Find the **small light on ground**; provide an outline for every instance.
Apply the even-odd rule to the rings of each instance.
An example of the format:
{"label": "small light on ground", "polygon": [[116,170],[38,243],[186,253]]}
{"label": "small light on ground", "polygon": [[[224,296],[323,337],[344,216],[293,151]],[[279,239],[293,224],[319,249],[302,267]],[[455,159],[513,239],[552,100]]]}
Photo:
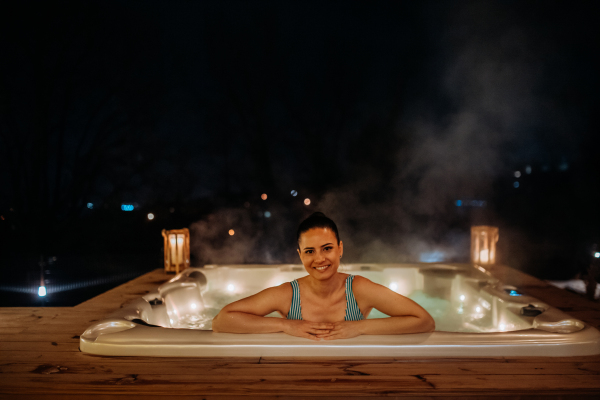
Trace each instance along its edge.
{"label": "small light on ground", "polygon": [[310,205],[311,202],[309,198],[307,198],[304,200],[304,204],[306,205]]}
{"label": "small light on ground", "polygon": [[265,193],[264,192],[261,196],[262,201],[263,200],[266,200],[267,198],[267,194]]}
{"label": "small light on ground", "polygon": [[133,211],[134,209],[134,205],[132,204],[122,204],[121,206],[121,210],[124,211]]}
{"label": "small light on ground", "polygon": [[147,217],[149,221],[150,220],[153,220],[155,216],[154,215],[153,213],[148,213]]}
{"label": "small light on ground", "polygon": [[38,290],[38,296],[42,297],[45,296],[46,296],[46,287],[44,286],[40,286]]}
{"label": "small light on ground", "polygon": [[235,233],[236,232],[232,229],[231,228],[228,232],[230,236],[233,236]]}
{"label": "small light on ground", "polygon": [[595,252],[594,255],[595,258],[600,258],[600,252]]}
{"label": "small light on ground", "polygon": [[94,207],[93,203],[87,203],[87,208],[89,209],[93,209],[93,205]]}
{"label": "small light on ground", "polygon": [[296,190],[292,190],[291,193],[292,196],[295,197],[296,197],[298,193],[297,192]]}
{"label": "small light on ground", "polygon": [[264,214],[265,217],[268,218],[272,215],[271,214],[269,211],[265,211]]}
{"label": "small light on ground", "polygon": [[456,206],[458,207],[462,206],[462,200],[456,200]]}
{"label": "small light on ground", "polygon": [[532,170],[532,167],[528,165],[527,165],[525,169],[525,171],[527,174],[531,174]]}
{"label": "small light on ground", "polygon": [[514,182],[513,184],[514,188],[518,188],[519,186],[519,182]]}
{"label": "small light on ground", "polygon": [[519,171],[515,171],[514,174],[515,177],[517,178],[521,177],[521,172]]}

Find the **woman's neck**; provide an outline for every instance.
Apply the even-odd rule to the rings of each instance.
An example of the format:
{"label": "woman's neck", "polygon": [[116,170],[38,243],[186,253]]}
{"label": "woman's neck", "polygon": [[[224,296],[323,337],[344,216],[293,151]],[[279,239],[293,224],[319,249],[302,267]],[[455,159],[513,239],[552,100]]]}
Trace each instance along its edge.
{"label": "woman's neck", "polygon": [[326,280],[320,280],[316,279],[309,275],[307,282],[311,289],[318,297],[325,298],[329,297],[339,290],[340,286],[344,286],[345,277],[338,272],[330,278]]}

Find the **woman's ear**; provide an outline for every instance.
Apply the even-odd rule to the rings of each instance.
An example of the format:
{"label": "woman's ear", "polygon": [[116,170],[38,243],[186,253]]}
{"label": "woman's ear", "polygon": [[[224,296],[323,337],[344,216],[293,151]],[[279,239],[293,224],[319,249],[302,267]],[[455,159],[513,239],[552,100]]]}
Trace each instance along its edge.
{"label": "woman's ear", "polygon": [[341,240],[339,244],[340,250],[340,258],[343,254],[343,243]]}
{"label": "woman's ear", "polygon": [[301,249],[297,248],[297,251],[300,258],[301,260],[301,255],[300,250]]}

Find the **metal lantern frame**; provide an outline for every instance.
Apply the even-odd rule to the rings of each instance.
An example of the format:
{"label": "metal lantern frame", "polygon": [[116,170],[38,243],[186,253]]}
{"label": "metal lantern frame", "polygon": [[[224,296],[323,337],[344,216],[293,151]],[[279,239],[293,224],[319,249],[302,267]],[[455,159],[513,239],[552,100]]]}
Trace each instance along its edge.
{"label": "metal lantern frame", "polygon": [[190,238],[189,231],[186,227],[182,229],[168,230],[162,230],[162,235],[164,239],[164,262],[165,272],[174,272],[177,274],[190,266]]}
{"label": "metal lantern frame", "polygon": [[496,263],[496,244],[499,239],[499,231],[498,227],[490,226],[471,226],[471,259],[474,264],[483,265],[492,265]]}

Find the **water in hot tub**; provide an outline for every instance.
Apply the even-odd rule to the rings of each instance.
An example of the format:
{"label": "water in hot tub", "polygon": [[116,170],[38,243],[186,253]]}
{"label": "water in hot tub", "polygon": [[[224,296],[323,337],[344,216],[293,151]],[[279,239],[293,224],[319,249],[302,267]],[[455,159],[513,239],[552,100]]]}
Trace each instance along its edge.
{"label": "water in hot tub", "polygon": [[[444,299],[431,297],[419,290],[416,290],[407,296],[427,310],[435,320],[436,324],[436,330],[440,331],[459,332],[481,332],[487,330],[478,327],[476,322],[477,316],[465,315],[462,311],[462,307],[452,307],[450,302]],[[189,315],[182,317],[174,327],[182,328],[208,330],[212,330],[212,320],[224,306],[238,300],[253,294],[254,293],[236,292],[217,289],[208,291],[203,294],[205,306],[204,310],[197,315]],[[389,317],[378,310],[373,309],[366,319],[381,318]],[[278,313],[272,313],[267,317],[280,317]]]}

